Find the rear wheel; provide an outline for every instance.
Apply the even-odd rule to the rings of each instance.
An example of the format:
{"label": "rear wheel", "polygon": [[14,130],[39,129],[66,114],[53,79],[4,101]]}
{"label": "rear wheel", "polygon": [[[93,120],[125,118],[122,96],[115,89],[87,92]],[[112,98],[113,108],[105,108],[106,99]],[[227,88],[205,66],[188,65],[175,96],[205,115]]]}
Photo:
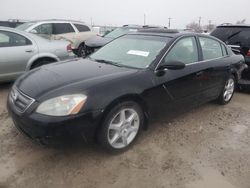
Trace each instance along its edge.
{"label": "rear wheel", "polygon": [[57,61],[53,60],[54,59],[42,59],[40,60],[39,60],[34,63],[33,64],[31,67],[31,69],[34,69],[44,65],[46,65]]}
{"label": "rear wheel", "polygon": [[144,118],[142,109],[141,108],[137,103],[130,101],[126,102],[124,102],[115,106],[112,109],[107,115],[105,119],[102,127],[100,131],[99,130],[98,139],[99,143],[106,149],[110,151],[122,151],[128,148],[136,139],[144,122]]}
{"label": "rear wheel", "polygon": [[86,51],[85,46],[84,44],[81,44],[78,49],[77,55],[78,57],[82,57],[85,58],[86,57],[86,53],[85,49]]}
{"label": "rear wheel", "polygon": [[223,105],[229,103],[231,100],[233,96],[235,91],[236,85],[235,77],[232,74],[227,80],[225,84],[224,88],[220,95],[218,99],[218,102]]}

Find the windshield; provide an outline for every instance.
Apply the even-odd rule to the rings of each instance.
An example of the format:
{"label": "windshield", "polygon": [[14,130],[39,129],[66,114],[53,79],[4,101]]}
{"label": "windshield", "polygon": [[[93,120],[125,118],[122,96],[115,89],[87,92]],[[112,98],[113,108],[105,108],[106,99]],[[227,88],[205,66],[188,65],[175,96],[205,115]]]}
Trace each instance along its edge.
{"label": "windshield", "polygon": [[16,29],[23,30],[23,31],[27,30],[27,29],[35,24],[35,22],[27,22],[29,23],[25,23],[20,25],[16,27]]}
{"label": "windshield", "polygon": [[111,62],[121,66],[126,66],[136,68],[147,68],[155,59],[160,52],[165,46],[170,39],[171,38],[163,37],[142,36],[136,35],[127,35],[113,41],[102,48],[90,56],[90,58],[96,61]]}
{"label": "windshield", "polygon": [[113,31],[104,36],[104,37],[111,38],[117,38],[130,32],[135,32],[139,30],[136,28],[118,28]]}

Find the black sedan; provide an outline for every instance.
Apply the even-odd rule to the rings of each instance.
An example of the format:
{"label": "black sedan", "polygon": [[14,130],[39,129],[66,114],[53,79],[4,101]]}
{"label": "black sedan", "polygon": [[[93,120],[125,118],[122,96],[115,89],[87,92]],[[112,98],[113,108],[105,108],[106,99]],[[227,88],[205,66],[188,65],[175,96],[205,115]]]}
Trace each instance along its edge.
{"label": "black sedan", "polygon": [[93,54],[87,59],[80,59],[48,65],[33,70],[19,78],[15,83],[9,95],[8,104],[9,112],[17,128],[23,133],[34,140],[47,144],[54,139],[80,135],[87,140],[98,140],[101,145],[110,150],[121,151],[125,149],[133,143],[142,129],[146,126],[146,122],[152,115],[185,108],[217,99],[220,104],[227,104],[232,99],[237,81],[244,66],[244,58],[240,55],[236,55],[221,41],[210,36],[174,32],[162,29],[151,29],[123,36],[111,42]]}

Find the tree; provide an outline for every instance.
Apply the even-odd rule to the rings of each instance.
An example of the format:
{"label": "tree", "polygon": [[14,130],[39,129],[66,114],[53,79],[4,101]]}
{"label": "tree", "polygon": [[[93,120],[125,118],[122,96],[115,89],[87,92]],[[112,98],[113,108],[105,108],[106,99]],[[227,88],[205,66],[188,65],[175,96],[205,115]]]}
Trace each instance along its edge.
{"label": "tree", "polygon": [[208,25],[204,26],[204,27],[208,33],[212,32],[216,27],[216,25],[209,23]]}
{"label": "tree", "polygon": [[202,32],[202,29],[198,23],[194,22],[191,23],[186,26],[187,29],[192,30],[196,32]]}
{"label": "tree", "polygon": [[236,24],[245,24],[246,23],[246,19],[242,19],[244,20],[237,21]]}

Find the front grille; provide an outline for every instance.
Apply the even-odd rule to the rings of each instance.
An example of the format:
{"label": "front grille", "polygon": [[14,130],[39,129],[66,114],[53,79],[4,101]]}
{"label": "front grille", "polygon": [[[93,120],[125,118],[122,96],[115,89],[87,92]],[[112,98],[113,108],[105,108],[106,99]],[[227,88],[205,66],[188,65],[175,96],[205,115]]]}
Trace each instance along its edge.
{"label": "front grille", "polygon": [[14,87],[13,87],[10,93],[9,98],[11,103],[13,104],[17,111],[22,112],[20,113],[24,113],[30,106],[35,100],[28,96],[24,94],[18,90]]}

